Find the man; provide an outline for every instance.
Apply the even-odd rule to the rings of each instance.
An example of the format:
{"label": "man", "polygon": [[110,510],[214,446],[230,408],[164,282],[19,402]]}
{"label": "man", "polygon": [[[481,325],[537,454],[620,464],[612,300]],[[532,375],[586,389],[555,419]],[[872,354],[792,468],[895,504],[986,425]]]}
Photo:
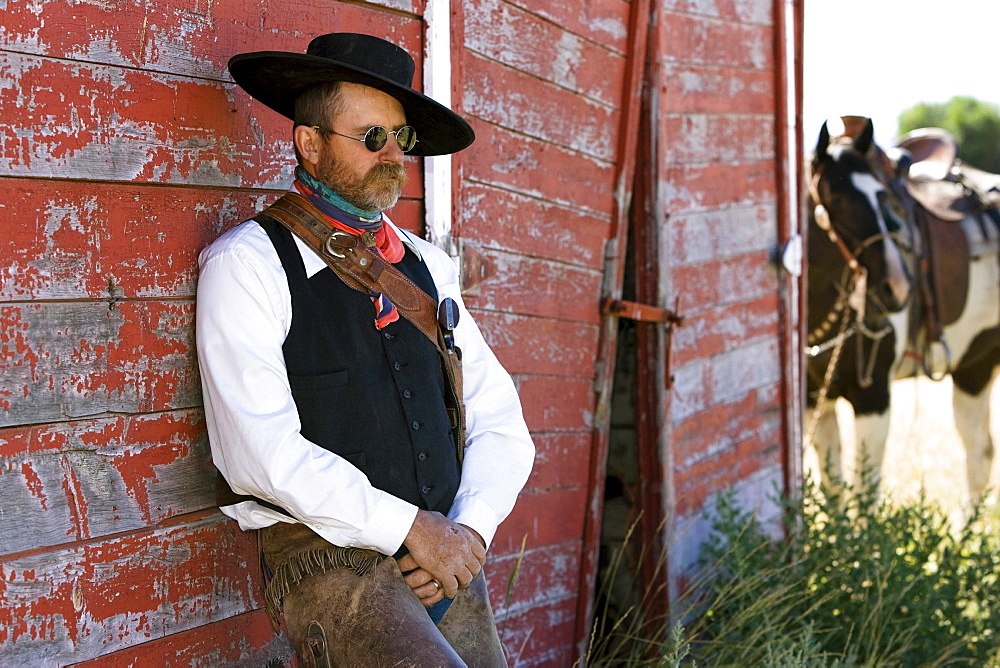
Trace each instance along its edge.
{"label": "man", "polygon": [[291,193],[253,219],[229,231],[201,253],[196,335],[213,460],[230,488],[222,509],[245,529],[257,529],[269,581],[264,597],[271,615],[283,614],[294,647],[304,665],[505,665],[481,573],[487,547],[529,475],[534,453],[513,383],[487,346],[461,301],[455,266],[440,249],[392,225],[382,212],[397,202],[404,180],[403,155],[438,155],[462,150],[475,139],[463,118],[412,89],[413,59],[396,45],[364,34],[329,34],[313,39],[306,53],[262,52],[237,55],[228,64],[235,81],[256,99],[294,121],[293,138],[298,165]]}

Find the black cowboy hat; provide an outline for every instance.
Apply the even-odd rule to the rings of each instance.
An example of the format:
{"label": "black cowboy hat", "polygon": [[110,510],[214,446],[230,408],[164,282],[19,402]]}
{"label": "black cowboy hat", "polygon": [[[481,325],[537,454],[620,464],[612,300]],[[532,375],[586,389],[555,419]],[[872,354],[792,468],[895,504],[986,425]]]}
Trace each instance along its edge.
{"label": "black cowboy hat", "polygon": [[336,81],[347,81],[376,88],[392,96],[401,103],[409,125],[416,130],[418,142],[408,154],[423,156],[449,154],[462,150],[474,142],[474,131],[464,119],[446,107],[411,88],[415,66],[413,58],[403,49],[385,40],[369,35],[350,33],[334,33],[318,36],[311,41],[305,54],[273,51],[254,52],[236,55],[229,62],[228,67],[235,82],[256,99],[289,119],[294,120],[294,107],[297,96],[314,84]]}

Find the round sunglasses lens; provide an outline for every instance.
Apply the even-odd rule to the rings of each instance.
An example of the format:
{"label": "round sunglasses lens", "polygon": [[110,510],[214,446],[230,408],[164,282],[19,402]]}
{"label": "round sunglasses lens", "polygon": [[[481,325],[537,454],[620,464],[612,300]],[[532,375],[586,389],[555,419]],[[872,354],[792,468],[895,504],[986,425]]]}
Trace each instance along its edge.
{"label": "round sunglasses lens", "polygon": [[396,139],[402,151],[407,152],[411,150],[416,143],[416,134],[414,129],[409,126],[405,126],[396,131]]}
{"label": "round sunglasses lens", "polygon": [[374,126],[369,129],[365,135],[364,142],[367,149],[372,152],[380,151],[384,147],[388,137],[387,131],[384,127],[378,126]]}

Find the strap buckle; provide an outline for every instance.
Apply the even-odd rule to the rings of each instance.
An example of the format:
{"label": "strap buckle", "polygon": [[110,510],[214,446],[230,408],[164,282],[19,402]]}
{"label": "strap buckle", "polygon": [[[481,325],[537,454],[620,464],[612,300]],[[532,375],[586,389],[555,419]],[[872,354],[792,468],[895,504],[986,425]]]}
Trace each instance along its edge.
{"label": "strap buckle", "polygon": [[[346,253],[340,252],[336,249],[347,251],[355,246],[357,237],[345,231],[337,229],[333,229],[331,233],[327,238],[325,244],[325,250],[331,256],[342,259],[346,257]],[[338,239],[348,238],[349,243],[335,243]]]}

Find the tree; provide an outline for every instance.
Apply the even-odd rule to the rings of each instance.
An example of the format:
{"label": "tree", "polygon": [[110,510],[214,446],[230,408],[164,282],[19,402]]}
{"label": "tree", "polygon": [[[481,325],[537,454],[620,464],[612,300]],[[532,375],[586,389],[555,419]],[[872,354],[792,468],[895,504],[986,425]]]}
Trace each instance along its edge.
{"label": "tree", "polygon": [[944,103],[919,103],[901,113],[898,118],[900,135],[915,129],[925,127],[939,127],[951,132],[958,145],[958,158],[971,165],[995,173],[1000,173],[1000,108],[996,105],[965,96],[956,96]]}

